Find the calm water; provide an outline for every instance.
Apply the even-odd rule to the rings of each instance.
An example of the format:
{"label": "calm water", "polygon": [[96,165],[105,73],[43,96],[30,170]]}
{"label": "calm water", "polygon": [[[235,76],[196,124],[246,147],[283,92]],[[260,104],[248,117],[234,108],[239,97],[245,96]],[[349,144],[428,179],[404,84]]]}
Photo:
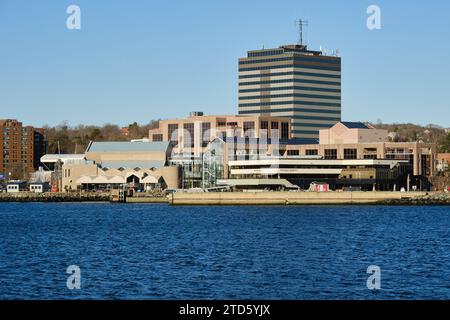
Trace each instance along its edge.
{"label": "calm water", "polygon": [[[370,206],[300,207],[174,207],[163,205],[126,205],[73,203],[69,204],[40,204],[0,203],[0,299],[75,299],[80,298],[119,299],[389,299],[450,298],[450,207],[384,207]],[[381,290],[376,292],[366,289],[367,269],[368,265],[378,265],[381,269]],[[81,290],[69,290],[66,286],[68,265],[78,265],[81,269]]]}

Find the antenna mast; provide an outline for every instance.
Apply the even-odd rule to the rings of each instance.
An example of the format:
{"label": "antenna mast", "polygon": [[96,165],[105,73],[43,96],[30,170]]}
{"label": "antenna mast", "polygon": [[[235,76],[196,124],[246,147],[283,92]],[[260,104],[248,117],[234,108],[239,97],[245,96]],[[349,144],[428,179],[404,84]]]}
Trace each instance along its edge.
{"label": "antenna mast", "polygon": [[296,25],[298,26],[299,30],[299,44],[303,46],[303,27],[309,26],[308,25],[308,21],[307,21],[300,19],[296,21]]}

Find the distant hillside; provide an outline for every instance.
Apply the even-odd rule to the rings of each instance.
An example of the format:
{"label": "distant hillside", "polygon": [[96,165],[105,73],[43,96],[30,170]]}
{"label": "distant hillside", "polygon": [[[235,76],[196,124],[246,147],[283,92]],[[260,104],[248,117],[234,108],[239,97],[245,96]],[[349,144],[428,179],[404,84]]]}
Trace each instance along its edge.
{"label": "distant hillside", "polygon": [[450,152],[450,135],[447,128],[447,130],[439,126],[433,125],[424,126],[426,127],[408,123],[406,124],[381,124],[380,123],[373,125],[380,129],[384,129],[388,130],[391,134],[391,138],[395,141],[409,142],[416,141],[421,141],[429,143],[437,143],[440,152]]}
{"label": "distant hillside", "polygon": [[[123,141],[148,137],[148,133],[149,129],[156,128],[158,124],[158,120],[153,120],[145,125],[140,125],[135,122],[124,128],[118,126],[113,124],[106,124],[103,126],[90,126],[80,125],[72,127],[65,122],[57,126],[53,127],[45,126],[47,141],[48,145],[47,149],[47,153],[58,153],[58,141],[60,153],[83,153],[91,140],[102,141]],[[375,127],[388,130],[391,134],[392,140],[405,142],[418,141],[436,143],[439,147],[439,152],[450,152],[450,134],[443,128],[433,125],[429,125],[425,127],[413,124],[385,124],[379,123],[374,125]]]}

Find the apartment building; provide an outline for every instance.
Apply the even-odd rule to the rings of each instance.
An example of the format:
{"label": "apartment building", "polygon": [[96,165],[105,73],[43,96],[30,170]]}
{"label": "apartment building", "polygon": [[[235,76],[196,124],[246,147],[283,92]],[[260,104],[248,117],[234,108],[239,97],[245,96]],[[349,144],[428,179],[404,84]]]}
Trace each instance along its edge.
{"label": "apartment building", "polygon": [[31,173],[38,169],[41,157],[46,153],[46,142],[43,128],[35,128],[31,126],[23,126],[21,122],[13,119],[0,120],[0,175],[7,179],[28,179]]}

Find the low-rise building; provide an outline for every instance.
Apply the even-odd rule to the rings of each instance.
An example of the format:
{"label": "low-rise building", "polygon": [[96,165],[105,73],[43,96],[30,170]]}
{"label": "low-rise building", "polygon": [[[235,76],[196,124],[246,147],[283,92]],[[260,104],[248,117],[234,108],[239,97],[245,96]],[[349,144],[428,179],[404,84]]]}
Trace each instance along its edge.
{"label": "low-rise building", "polygon": [[245,137],[258,138],[267,137],[265,138],[277,137],[280,139],[287,139],[291,138],[291,127],[289,118],[267,116],[219,115],[211,115],[207,116],[200,112],[191,112],[189,117],[183,119],[159,120],[158,128],[149,130],[149,137],[150,141],[173,141],[173,154],[195,155],[198,156],[202,154],[208,143],[218,137],[224,139],[228,137]]}
{"label": "low-rise building", "polygon": [[[387,142],[387,132],[362,123],[346,123],[337,123],[333,128],[320,133],[321,138],[318,144],[305,144],[294,139],[285,140],[249,138],[217,139],[210,144],[203,157],[203,187],[207,188],[216,186],[219,179],[222,183],[225,179],[234,186],[239,179],[238,185],[245,186],[244,179],[250,179],[253,186],[258,179],[261,185],[268,184],[268,179],[284,179],[295,187],[305,188],[315,181],[325,182],[334,188],[343,188],[347,186],[357,185],[364,189],[376,188],[386,190],[405,188],[430,189],[428,181],[435,173],[436,146],[432,144],[413,142]],[[281,186],[288,187],[287,183],[283,180]],[[274,171],[266,171],[268,164]],[[279,165],[275,168],[271,166],[275,164]]]}
{"label": "low-rise building", "polygon": [[41,193],[50,191],[50,183],[48,182],[33,182],[29,184],[29,191],[32,192],[37,193]]}
{"label": "low-rise building", "polygon": [[[202,161],[203,155],[209,143],[217,138],[225,139],[230,138],[242,138],[247,137],[251,138],[272,139],[288,139],[292,137],[291,130],[290,118],[265,116],[223,115],[205,115],[201,112],[191,112],[189,117],[181,119],[161,120],[158,123],[158,128],[149,130],[149,139],[154,142],[163,141],[171,141],[173,145],[172,153],[169,158],[169,165],[182,167],[181,188],[195,188],[202,187]],[[314,142],[314,139],[304,139],[303,142]]]}
{"label": "low-rise building", "polygon": [[167,160],[171,150],[171,142],[91,142],[87,148],[82,161],[77,160],[67,160],[62,164],[61,173],[61,181],[62,191],[85,190],[101,189],[106,190],[124,185],[139,190],[143,190],[148,187],[179,188],[179,168],[167,166]]}
{"label": "low-rise building", "polygon": [[449,170],[450,158],[450,153],[439,153],[437,156],[437,170],[440,172],[445,172]]}

